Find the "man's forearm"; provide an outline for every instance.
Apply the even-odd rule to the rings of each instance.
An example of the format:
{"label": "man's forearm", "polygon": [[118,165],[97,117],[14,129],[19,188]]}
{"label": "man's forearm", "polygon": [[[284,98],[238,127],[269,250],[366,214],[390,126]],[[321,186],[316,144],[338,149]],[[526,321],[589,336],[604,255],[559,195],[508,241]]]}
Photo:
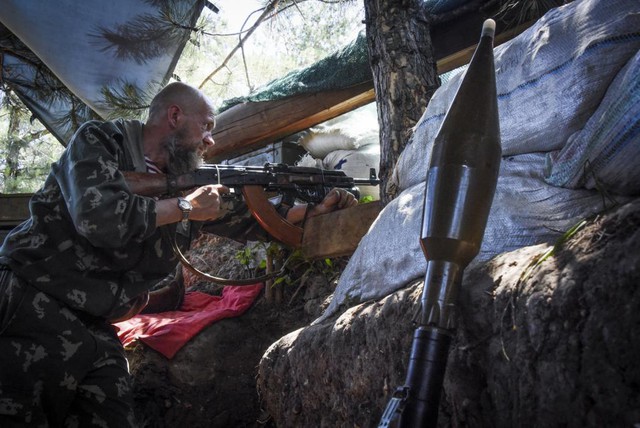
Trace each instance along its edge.
{"label": "man's forearm", "polygon": [[182,218],[182,213],[178,206],[178,202],[177,198],[172,198],[168,199],[158,200],[156,203],[156,227],[179,222]]}

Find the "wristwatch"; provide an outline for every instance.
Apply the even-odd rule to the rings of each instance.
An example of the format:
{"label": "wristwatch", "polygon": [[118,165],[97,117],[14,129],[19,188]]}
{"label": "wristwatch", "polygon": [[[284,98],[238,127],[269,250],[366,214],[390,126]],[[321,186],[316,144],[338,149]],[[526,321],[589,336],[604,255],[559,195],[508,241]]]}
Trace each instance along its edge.
{"label": "wristwatch", "polygon": [[182,222],[185,227],[188,225],[188,222],[190,214],[193,208],[192,204],[189,201],[184,198],[180,197],[178,197],[178,206],[179,208],[182,212]]}

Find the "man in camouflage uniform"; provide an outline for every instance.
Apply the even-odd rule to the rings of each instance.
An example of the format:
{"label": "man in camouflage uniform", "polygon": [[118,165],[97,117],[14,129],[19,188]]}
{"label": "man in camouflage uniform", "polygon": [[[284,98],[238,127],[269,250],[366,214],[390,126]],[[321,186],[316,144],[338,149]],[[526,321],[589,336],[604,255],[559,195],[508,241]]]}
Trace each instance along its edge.
{"label": "man in camouflage uniform", "polygon": [[[171,83],[152,100],[147,122],[119,120],[107,122],[89,122],[80,127],[30,204],[31,217],[9,234],[0,250],[0,427],[20,426],[117,427],[135,426],[127,363],[123,349],[110,322],[144,306],[146,293],[158,282],[175,270],[177,260],[167,239],[163,239],[163,228],[176,237],[180,247],[186,248],[196,233],[191,221],[210,221],[222,216],[221,195],[229,191],[224,185],[207,185],[188,192],[183,198],[193,207],[190,211],[179,207],[179,198],[154,199],[132,193],[123,176],[123,171],[147,172],[149,168],[175,175],[194,170],[207,147],[213,144],[214,110],[210,101],[197,89],[182,83]],[[312,209],[314,215],[353,204],[334,194]],[[286,215],[293,222],[303,216],[297,206]]]}

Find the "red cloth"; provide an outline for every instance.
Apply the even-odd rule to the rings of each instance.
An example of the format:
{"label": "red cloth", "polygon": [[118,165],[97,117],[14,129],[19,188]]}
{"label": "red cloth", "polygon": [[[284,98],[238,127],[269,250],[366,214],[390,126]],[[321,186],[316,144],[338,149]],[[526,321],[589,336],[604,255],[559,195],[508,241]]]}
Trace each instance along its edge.
{"label": "red cloth", "polygon": [[222,296],[213,296],[199,292],[187,292],[182,306],[180,310],[154,314],[138,315],[126,321],[114,324],[118,330],[118,335],[123,345],[127,346],[138,339],[170,359],[192,338],[204,328],[221,319],[240,316],[251,306],[262,289],[263,284],[259,283],[251,286],[228,286],[223,289]]}

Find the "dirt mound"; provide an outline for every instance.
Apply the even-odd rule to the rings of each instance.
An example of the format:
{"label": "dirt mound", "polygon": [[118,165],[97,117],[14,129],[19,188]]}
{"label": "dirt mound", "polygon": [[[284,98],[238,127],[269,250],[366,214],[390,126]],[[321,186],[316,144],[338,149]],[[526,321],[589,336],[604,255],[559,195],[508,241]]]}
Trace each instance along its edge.
{"label": "dirt mound", "polygon": [[[498,256],[491,262],[466,271],[460,303],[460,324],[449,357],[438,426],[508,427],[574,427],[635,426],[640,420],[640,337],[637,333],[640,321],[640,200],[589,222],[550,257],[540,257],[553,247],[544,245],[525,248]],[[404,382],[413,329],[411,320],[418,310],[422,284],[417,282],[377,302],[360,304],[333,318],[290,334],[273,345],[261,360],[258,383],[264,406],[279,427],[376,426],[392,392]]]}
{"label": "dirt mound", "polygon": [[[640,336],[636,335],[640,319],[640,200],[591,221],[546,260],[539,256],[552,248],[543,244],[500,255],[490,262],[466,271],[460,305],[460,324],[449,357],[439,421],[439,426],[520,427],[577,427],[632,426],[640,421]],[[129,351],[139,419],[147,427],[273,427],[376,426],[392,392],[403,382],[423,283],[417,282],[379,301],[357,305],[320,324],[308,325],[321,313],[334,284],[323,276],[306,274],[308,280],[302,288],[298,282],[286,287],[282,306],[268,305],[262,298],[242,317],[220,321],[204,330],[171,360],[141,345]],[[231,256],[219,263],[233,272]],[[215,294],[215,287],[204,284],[193,285]]]}

